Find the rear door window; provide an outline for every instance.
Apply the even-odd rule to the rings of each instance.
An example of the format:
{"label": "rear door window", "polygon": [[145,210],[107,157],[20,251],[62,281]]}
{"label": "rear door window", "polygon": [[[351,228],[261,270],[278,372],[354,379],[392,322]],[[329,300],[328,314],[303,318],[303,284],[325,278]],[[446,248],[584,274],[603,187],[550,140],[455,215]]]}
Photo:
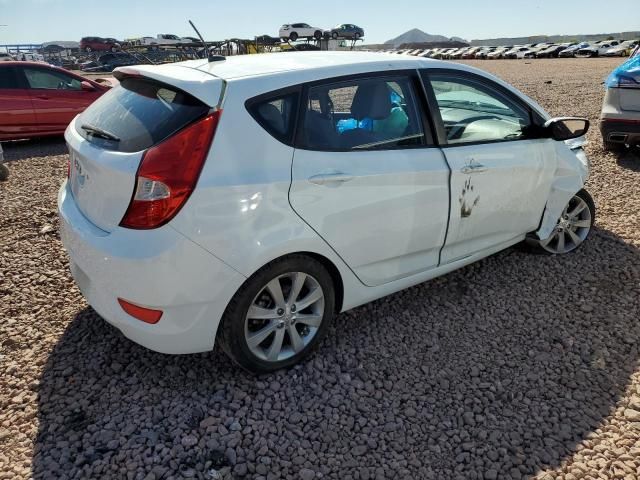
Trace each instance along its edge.
{"label": "rear door window", "polygon": [[425,145],[425,139],[419,107],[410,79],[406,76],[392,78],[364,78],[345,82],[324,84],[311,87],[308,90],[301,134],[298,142],[300,147],[313,150],[345,151],[369,149],[383,149],[404,148]]}
{"label": "rear door window", "polygon": [[211,108],[199,100],[185,92],[174,87],[143,78],[124,78],[117,87],[113,88],[88,107],[76,121],[76,129],[85,139],[106,149],[124,152],[135,152],[144,150],[158,143],[184,127],[207,114]]}

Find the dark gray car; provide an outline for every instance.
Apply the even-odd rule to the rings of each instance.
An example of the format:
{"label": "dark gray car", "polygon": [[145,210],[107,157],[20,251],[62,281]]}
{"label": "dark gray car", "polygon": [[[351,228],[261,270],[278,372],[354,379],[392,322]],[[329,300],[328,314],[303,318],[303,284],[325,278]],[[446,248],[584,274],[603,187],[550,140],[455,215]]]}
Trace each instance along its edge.
{"label": "dark gray car", "polygon": [[325,37],[329,37],[335,39],[341,38],[356,39],[356,40],[364,37],[364,30],[360,27],[353,24],[342,24],[324,33]]}

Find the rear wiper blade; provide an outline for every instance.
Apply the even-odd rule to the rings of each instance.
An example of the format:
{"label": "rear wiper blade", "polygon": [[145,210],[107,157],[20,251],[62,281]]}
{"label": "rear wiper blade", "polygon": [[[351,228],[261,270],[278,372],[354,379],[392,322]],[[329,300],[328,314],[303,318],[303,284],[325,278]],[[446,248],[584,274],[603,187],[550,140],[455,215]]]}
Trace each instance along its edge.
{"label": "rear wiper blade", "polygon": [[120,138],[113,134],[105,130],[95,126],[88,124],[83,124],[80,128],[91,134],[95,136],[114,141],[119,142]]}

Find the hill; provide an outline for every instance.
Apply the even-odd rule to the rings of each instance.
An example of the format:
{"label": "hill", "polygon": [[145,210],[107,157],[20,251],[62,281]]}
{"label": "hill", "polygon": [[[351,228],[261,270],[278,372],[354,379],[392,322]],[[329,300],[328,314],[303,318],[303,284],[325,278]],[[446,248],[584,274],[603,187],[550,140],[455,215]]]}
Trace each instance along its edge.
{"label": "hill", "polygon": [[419,29],[414,28],[392,39],[385,42],[385,45],[389,46],[398,47],[403,44],[425,43],[438,42],[448,42],[450,38],[442,35],[435,35],[429,34]]}

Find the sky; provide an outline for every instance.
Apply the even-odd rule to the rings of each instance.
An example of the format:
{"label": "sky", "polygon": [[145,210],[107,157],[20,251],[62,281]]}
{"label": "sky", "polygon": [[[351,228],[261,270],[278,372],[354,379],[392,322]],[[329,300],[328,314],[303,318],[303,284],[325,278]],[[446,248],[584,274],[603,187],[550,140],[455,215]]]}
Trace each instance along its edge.
{"label": "sky", "polygon": [[187,20],[192,19],[207,41],[222,40],[228,38],[250,38],[264,34],[275,36],[283,23],[305,22],[324,29],[341,23],[354,23],[364,28],[366,43],[382,43],[412,28],[418,28],[428,33],[472,39],[542,35],[621,32],[640,29],[640,12],[628,2],[615,8],[603,8],[603,0],[493,0],[489,1],[467,0],[444,1],[414,0],[194,0],[107,0],[103,1],[71,0],[0,0],[0,26],[0,44],[35,43],[57,40],[78,40],[84,36],[100,36],[120,39],[169,33],[185,36],[195,36]]}

